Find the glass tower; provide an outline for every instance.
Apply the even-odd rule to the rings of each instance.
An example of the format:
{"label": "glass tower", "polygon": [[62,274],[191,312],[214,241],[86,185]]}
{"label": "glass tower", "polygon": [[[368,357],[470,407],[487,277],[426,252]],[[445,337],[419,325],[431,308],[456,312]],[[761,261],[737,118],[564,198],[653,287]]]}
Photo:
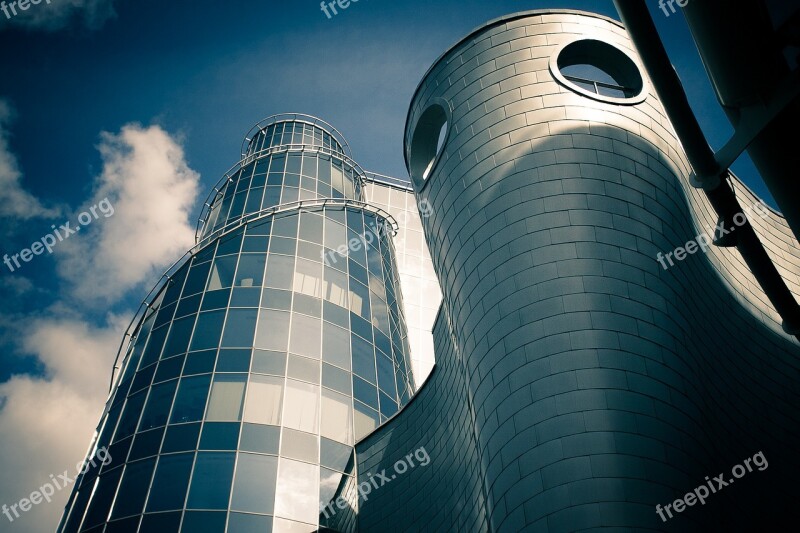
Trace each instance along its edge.
{"label": "glass tower", "polygon": [[[365,174],[351,158],[348,145],[339,132],[314,116],[277,115],[256,125],[244,141],[242,158],[213,189],[200,220],[197,245],[170,269],[145,302],[126,349],[121,368],[91,451],[107,448],[111,463],[90,468],[77,482],[58,531],[63,533],[208,532],[297,532],[354,529],[358,503],[354,492],[354,443],[397,412],[415,392],[392,236],[398,225],[388,213],[362,202]],[[331,517],[320,511],[339,495],[351,503]]]}

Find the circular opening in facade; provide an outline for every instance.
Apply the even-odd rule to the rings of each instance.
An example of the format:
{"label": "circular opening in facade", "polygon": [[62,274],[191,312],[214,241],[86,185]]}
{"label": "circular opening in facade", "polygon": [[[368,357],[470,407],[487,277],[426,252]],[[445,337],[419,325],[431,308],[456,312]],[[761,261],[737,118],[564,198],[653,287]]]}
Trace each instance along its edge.
{"label": "circular opening in facade", "polygon": [[409,170],[412,178],[420,184],[427,180],[441,155],[449,130],[448,116],[444,107],[439,104],[431,104],[418,120],[412,139],[409,156]]}
{"label": "circular opening in facade", "polygon": [[555,56],[555,65],[551,60],[551,70],[557,80],[566,87],[582,95],[598,100],[614,103],[637,103],[644,99],[644,81],[636,63],[626,52],[606,42],[590,39],[585,39],[566,44]]}

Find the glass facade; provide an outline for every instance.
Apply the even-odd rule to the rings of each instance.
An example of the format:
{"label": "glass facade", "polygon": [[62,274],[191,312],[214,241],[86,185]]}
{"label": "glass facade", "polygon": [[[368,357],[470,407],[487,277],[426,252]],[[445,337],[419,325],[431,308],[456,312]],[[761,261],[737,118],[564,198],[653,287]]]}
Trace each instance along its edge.
{"label": "glass facade", "polygon": [[442,301],[442,294],[423,233],[421,219],[431,215],[431,207],[424,203],[418,205],[410,184],[385,176],[369,173],[364,190],[366,200],[370,205],[381,208],[390,214],[398,223],[399,228],[394,242],[406,316],[414,379],[418,388],[427,378],[435,365],[434,344],[432,330],[436,316]]}
{"label": "glass facade", "polygon": [[[354,485],[354,444],[398,412],[415,391],[393,237],[396,223],[386,213],[362,203],[362,172],[344,156],[333,136],[311,127],[309,145],[276,145],[277,132],[305,132],[306,122],[286,122],[263,126],[250,144],[259,143],[220,189],[205,215],[207,221],[198,246],[151,301],[131,339],[119,379],[107,406],[94,449],[107,448],[113,461],[89,470],[78,480],[59,531],[66,533],[174,531],[197,532],[316,531],[320,526],[320,509]],[[331,530],[353,531],[358,499],[350,499],[352,506],[338,512]]]}

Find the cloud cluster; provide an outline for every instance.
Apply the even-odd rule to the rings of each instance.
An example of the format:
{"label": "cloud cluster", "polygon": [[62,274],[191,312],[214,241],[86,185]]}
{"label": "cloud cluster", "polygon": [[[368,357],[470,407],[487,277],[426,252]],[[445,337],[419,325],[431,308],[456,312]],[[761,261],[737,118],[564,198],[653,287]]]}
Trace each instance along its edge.
{"label": "cloud cluster", "polygon": [[115,16],[114,0],[52,0],[48,4],[46,0],[36,5],[32,5],[24,11],[16,9],[17,14],[8,19],[4,16],[0,18],[2,22],[31,29],[49,31],[55,31],[65,28],[74,20],[79,19],[87,29],[98,29],[109,19]]}
{"label": "cloud cluster", "polygon": [[103,134],[99,149],[104,163],[96,192],[89,203],[94,204],[107,197],[114,207],[115,214],[109,218],[102,218],[86,228],[89,238],[71,239],[56,251],[60,276],[69,283],[76,298],[91,302],[112,302],[144,281],[153,279],[194,244],[194,226],[188,222],[197,197],[199,175],[187,166],[181,146],[157,125],[146,128],[129,124],[117,135]]}
{"label": "cloud cluster", "polygon": [[[114,203],[115,215],[98,220],[64,243],[55,255],[58,274],[67,287],[59,299],[36,317],[0,316],[0,324],[16,338],[20,353],[36,357],[44,372],[40,375],[17,375],[0,385],[0,463],[4,469],[0,481],[0,504],[13,505],[49,480],[49,476],[73,469],[84,456],[106,399],[113,360],[130,315],[108,314],[97,324],[83,313],[94,303],[117,304],[125,293],[145,282],[154,282],[153,272],[165,269],[193,243],[193,227],[188,216],[196,198],[199,175],[188,167],[180,144],[159,126],[127,125],[118,134],[103,134],[99,149],[104,163],[88,206],[107,196]],[[57,492],[52,503],[37,505],[13,523],[1,527],[19,533],[54,531],[72,487]],[[32,291],[30,283],[23,282],[7,284],[18,292]],[[15,169],[11,183],[19,183],[19,172]],[[28,195],[30,205],[37,206],[36,199]]]}

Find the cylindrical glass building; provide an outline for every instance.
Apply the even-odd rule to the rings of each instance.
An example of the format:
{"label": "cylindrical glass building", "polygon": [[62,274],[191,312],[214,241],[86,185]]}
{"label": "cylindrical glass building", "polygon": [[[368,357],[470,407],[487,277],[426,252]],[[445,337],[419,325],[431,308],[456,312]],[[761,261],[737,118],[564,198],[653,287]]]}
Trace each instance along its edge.
{"label": "cylindrical glass building", "polygon": [[[201,217],[197,245],[152,293],[131,335],[119,376],[91,451],[107,448],[112,461],[89,469],[77,482],[58,531],[65,533],[203,532],[308,532],[321,529],[353,531],[357,506],[354,490],[353,444],[398,411],[414,392],[392,235],[396,225],[389,215],[362,202],[363,170],[350,158],[347,143],[335,129],[318,119],[303,115],[278,115],[256,125],[245,141],[242,160],[215,187]],[[331,514],[320,511],[339,495],[352,504]]]}

